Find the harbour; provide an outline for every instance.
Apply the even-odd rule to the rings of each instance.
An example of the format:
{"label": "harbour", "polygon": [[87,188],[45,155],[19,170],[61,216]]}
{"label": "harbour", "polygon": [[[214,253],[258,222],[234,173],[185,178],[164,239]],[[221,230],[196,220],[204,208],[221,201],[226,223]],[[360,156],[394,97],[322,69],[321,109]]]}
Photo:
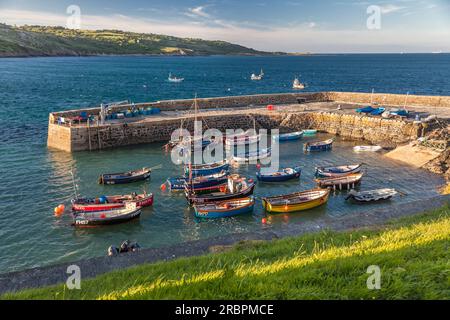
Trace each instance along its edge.
{"label": "harbour", "polygon": [[[406,94],[371,94],[368,86],[365,93],[325,91],[300,93],[296,92],[283,93],[283,88],[261,90],[268,93],[258,94],[258,87],[250,94],[221,96],[217,92],[213,98],[198,98],[199,114],[210,127],[250,129],[256,124],[256,129],[280,129],[281,134],[308,129],[318,129],[318,134],[280,144],[281,167],[300,165],[303,169],[300,180],[287,181],[275,186],[268,184],[257,184],[254,194],[258,199],[253,213],[225,219],[205,221],[197,219],[183,196],[161,190],[160,185],[169,177],[182,174],[182,167],[170,162],[170,156],[161,148],[170,138],[170,133],[179,127],[182,119],[188,129],[192,131],[192,99],[158,100],[141,104],[137,102],[129,106],[117,106],[117,113],[130,107],[159,109],[159,113],[105,121],[102,125],[94,119],[87,128],[87,123],[58,123],[58,117],[68,118],[79,116],[82,111],[98,117],[99,107],[79,108],[74,99],[69,104],[61,100],[46,113],[43,106],[46,101],[40,101],[39,121],[30,120],[28,125],[39,132],[39,144],[27,146],[27,136],[35,131],[26,130],[23,143],[10,134],[13,144],[3,146],[4,150],[9,150],[10,158],[5,163],[5,169],[29,163],[22,155],[38,160],[35,165],[25,170],[26,175],[16,172],[7,178],[4,188],[12,191],[1,196],[5,210],[2,217],[8,224],[2,231],[8,243],[8,259],[2,259],[2,270],[14,271],[94,258],[105,255],[107,246],[119,240],[129,239],[150,250],[175,246],[194,241],[207,241],[212,238],[267,232],[279,234],[293,232],[293,225],[307,225],[309,229],[326,221],[323,227],[342,218],[379,210],[388,210],[392,206],[400,208],[414,201],[424,201],[439,195],[438,188],[446,182],[443,176],[384,156],[393,148],[413,142],[436,128],[415,122],[414,118],[403,119],[399,118],[386,119],[358,114],[355,110],[374,101],[391,109],[404,107]],[[362,181],[363,189],[375,189],[383,186],[397,189],[404,193],[388,201],[363,206],[346,202],[345,193],[338,190],[331,192],[327,205],[299,213],[266,216],[259,198],[315,188],[314,175],[316,166],[344,165],[351,163],[365,163],[365,175]],[[79,191],[83,196],[141,193],[144,189],[154,194],[154,205],[143,209],[140,218],[124,224],[83,230],[71,228],[69,214],[57,219],[53,216],[53,208],[60,203],[69,204],[74,195],[70,170],[73,170]],[[448,119],[449,98],[445,96],[408,95],[407,110],[420,113],[424,119],[429,114],[438,114],[441,119]],[[126,185],[99,185],[97,181],[99,174],[107,172],[120,172],[161,164],[163,168],[153,171],[150,180]],[[303,145],[308,142],[323,141],[334,138],[333,150],[314,154],[303,153]],[[385,148],[381,153],[355,153],[353,147],[363,144],[379,144]],[[257,166],[245,163],[231,172],[256,179]],[[107,94],[109,100],[122,100],[126,95]],[[24,243],[29,245],[28,256],[18,249]],[[90,97],[81,100],[93,102],[103,100]],[[19,119],[13,118],[12,122],[19,131]],[[19,194],[24,198],[20,204],[14,201]],[[193,97],[193,91],[185,92],[183,97]],[[140,101],[147,101],[145,95],[137,95]],[[264,70],[270,80],[270,67]],[[19,182],[18,187],[11,187],[12,181]],[[175,91],[171,93],[175,98],[180,93]],[[187,76],[182,85],[189,84]],[[261,223],[265,216],[268,223]],[[28,230],[35,230],[27,237]]]}

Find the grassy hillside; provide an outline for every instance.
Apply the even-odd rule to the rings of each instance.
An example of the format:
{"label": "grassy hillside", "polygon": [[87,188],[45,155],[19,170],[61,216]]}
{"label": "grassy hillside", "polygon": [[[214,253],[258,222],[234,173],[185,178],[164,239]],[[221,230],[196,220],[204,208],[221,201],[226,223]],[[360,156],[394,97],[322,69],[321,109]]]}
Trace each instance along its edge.
{"label": "grassy hillside", "polygon": [[[143,265],[120,271],[111,272],[93,279],[81,281],[81,290],[68,290],[62,285],[27,291],[0,297],[6,299],[235,299],[450,299],[450,241],[450,210],[448,206],[417,216],[395,221],[381,228],[338,233],[326,232],[267,242],[243,243],[225,252],[153,264]],[[366,283],[369,276],[366,272],[370,264],[381,267],[381,290],[369,290]]]}
{"label": "grassy hillside", "polygon": [[60,27],[28,26],[16,27],[0,24],[0,57],[23,56],[91,55],[112,54],[144,54],[183,55],[212,55],[216,54],[233,55],[245,55],[268,54],[238,45],[222,41],[208,41],[199,39],[181,38],[163,35],[127,32],[115,30],[73,30]]}

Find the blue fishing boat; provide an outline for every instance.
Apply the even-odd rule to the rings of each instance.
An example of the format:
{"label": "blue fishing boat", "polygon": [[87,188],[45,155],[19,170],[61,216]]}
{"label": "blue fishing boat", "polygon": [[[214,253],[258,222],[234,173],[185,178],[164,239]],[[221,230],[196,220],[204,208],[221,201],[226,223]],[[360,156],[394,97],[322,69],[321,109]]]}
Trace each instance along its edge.
{"label": "blue fishing boat", "polygon": [[205,176],[214,174],[223,171],[227,171],[229,168],[229,161],[227,160],[223,160],[223,161],[207,164],[190,165],[185,165],[184,170],[186,178],[189,174],[190,170],[192,171],[192,176]]}
{"label": "blue fishing boat", "polygon": [[273,140],[284,141],[298,140],[298,139],[302,138],[303,134],[304,134],[303,131],[296,131],[298,132],[284,133],[286,134],[273,135],[272,138]]}
{"label": "blue fishing boat", "polygon": [[371,106],[367,106],[365,107],[356,109],[356,112],[359,113],[364,113],[368,114],[374,111],[375,110],[377,109]]}
{"label": "blue fishing boat", "polygon": [[230,200],[211,203],[202,204],[198,204],[194,205],[195,216],[199,218],[222,218],[229,217],[252,212],[254,208],[255,201],[252,195],[251,197]]}
{"label": "blue fishing boat", "polygon": [[356,164],[352,165],[348,165],[329,167],[316,167],[315,176],[318,177],[337,177],[351,174],[352,173],[359,173],[361,169],[362,164]]}
{"label": "blue fishing boat", "polygon": [[389,113],[392,115],[394,115],[403,117],[407,117],[409,113],[406,109],[397,109],[395,110],[391,110]]}
{"label": "blue fishing boat", "polygon": [[169,185],[170,190],[185,190],[185,188],[197,192],[209,192],[217,190],[223,185],[227,183],[228,175],[228,171],[221,171],[221,172],[206,176],[202,176],[194,177],[191,180],[187,177],[180,177],[166,179]]}
{"label": "blue fishing boat", "polygon": [[150,178],[151,172],[151,168],[143,168],[139,170],[129,171],[127,172],[117,173],[101,174],[98,180],[99,184],[122,184],[129,183],[146,180],[146,179]]}
{"label": "blue fishing boat", "polygon": [[381,115],[384,111],[385,113],[386,108],[382,107],[379,107],[375,109],[371,112],[369,113],[372,115]]}
{"label": "blue fishing boat", "polygon": [[261,174],[260,170],[256,174],[258,180],[264,182],[281,182],[293,179],[299,178],[301,174],[301,169],[300,167],[296,167],[294,168],[285,168],[279,171],[267,174]]}
{"label": "blue fishing boat", "polygon": [[331,150],[332,148],[333,139],[329,139],[324,141],[313,142],[309,143],[309,142],[304,144],[304,151],[308,152],[312,152],[327,151]]}

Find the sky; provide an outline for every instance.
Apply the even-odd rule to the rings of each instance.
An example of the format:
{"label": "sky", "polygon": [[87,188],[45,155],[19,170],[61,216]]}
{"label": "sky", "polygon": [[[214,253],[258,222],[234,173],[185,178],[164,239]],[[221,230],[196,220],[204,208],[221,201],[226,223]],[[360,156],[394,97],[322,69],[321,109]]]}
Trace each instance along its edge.
{"label": "sky", "polygon": [[66,26],[69,15],[66,10],[71,4],[80,7],[80,28],[85,29],[116,29],[136,32],[166,34],[176,36],[228,41],[261,50],[270,51],[326,53],[409,52],[450,52],[450,0],[374,0],[364,1],[342,0],[205,0],[201,1],[189,0],[138,0],[132,1],[114,0],[0,0],[0,22],[18,25],[29,24]]}

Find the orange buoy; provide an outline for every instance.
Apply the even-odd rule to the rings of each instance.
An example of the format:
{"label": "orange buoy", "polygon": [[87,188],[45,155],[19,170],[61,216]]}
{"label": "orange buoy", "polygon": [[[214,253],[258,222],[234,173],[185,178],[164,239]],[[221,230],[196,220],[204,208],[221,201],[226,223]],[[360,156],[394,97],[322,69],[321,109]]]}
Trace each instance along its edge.
{"label": "orange buoy", "polygon": [[267,222],[267,220],[264,216],[264,218],[262,218],[261,222],[264,224],[268,223]]}
{"label": "orange buoy", "polygon": [[61,207],[58,206],[54,208],[54,215],[58,217],[61,216],[64,210],[61,210]]}
{"label": "orange buoy", "polygon": [[63,213],[65,209],[65,205],[63,204],[60,204],[58,207]]}
{"label": "orange buoy", "polygon": [[166,190],[166,185],[164,182],[160,187],[161,190],[164,191]]}

